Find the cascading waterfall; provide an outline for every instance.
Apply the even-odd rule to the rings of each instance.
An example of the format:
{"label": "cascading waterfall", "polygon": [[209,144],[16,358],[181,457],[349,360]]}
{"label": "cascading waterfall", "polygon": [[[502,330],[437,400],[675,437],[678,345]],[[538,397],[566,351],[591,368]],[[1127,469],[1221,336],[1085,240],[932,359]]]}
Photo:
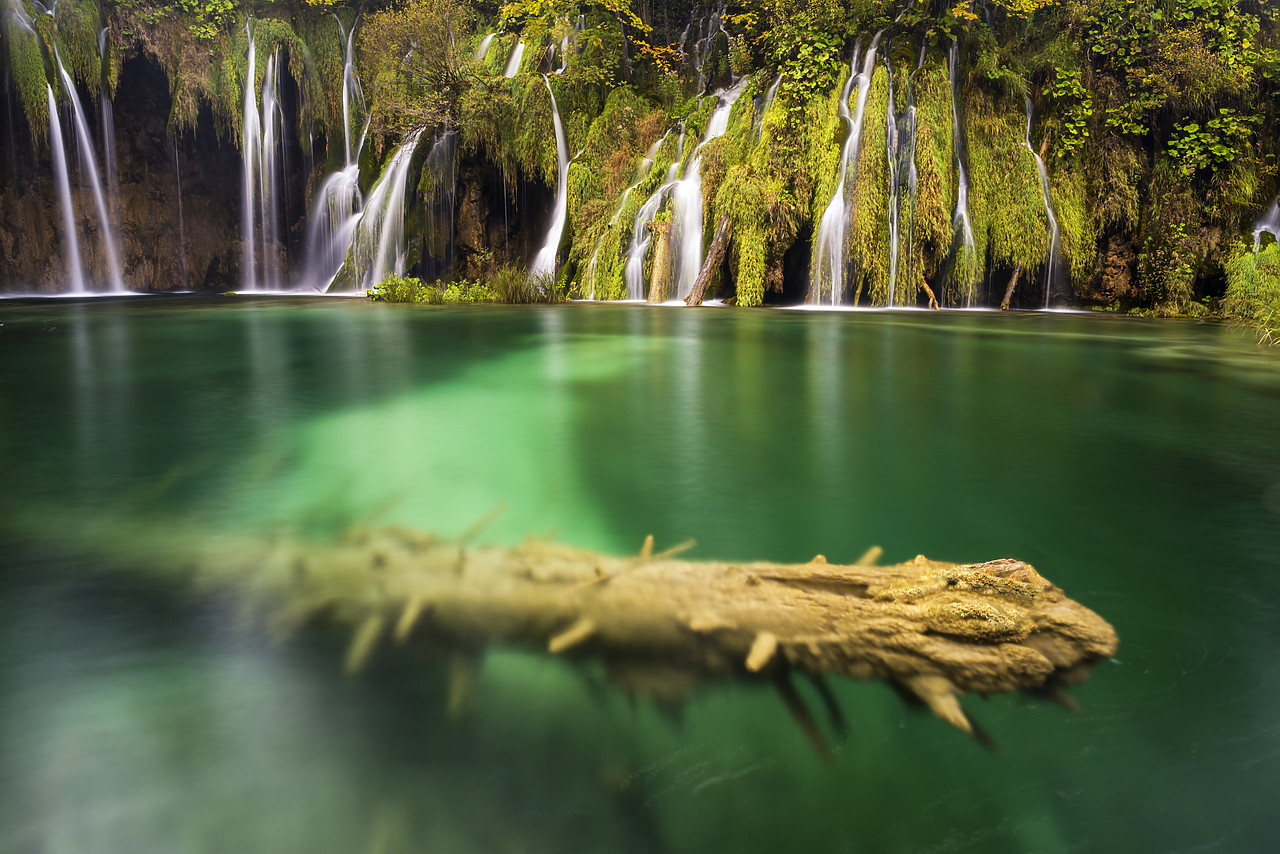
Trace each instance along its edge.
{"label": "cascading waterfall", "polygon": [[362,86],[355,71],[353,43],[355,21],[350,31],[344,33],[341,21],[335,17],[345,46],[343,88],[344,151],[345,159],[343,167],[326,177],[316,194],[316,200],[308,220],[306,244],[307,248],[307,264],[300,283],[322,292],[327,290],[342,267],[363,211],[363,201],[359,188],[359,158],[368,128],[368,119],[353,149],[350,128],[352,107],[363,110]]}
{"label": "cascading waterfall", "polygon": [[[705,71],[705,66],[713,51],[717,37],[723,33],[728,39],[728,33],[723,26],[723,18],[727,8],[722,6],[709,12],[706,16],[697,22],[691,21],[682,34],[680,42],[686,61],[691,62],[697,77],[697,94],[705,93],[709,81]],[[691,51],[686,48],[690,31],[696,25],[698,30],[694,35],[694,43]]]}
{"label": "cascading waterfall", "polygon": [[247,67],[243,106],[243,184],[241,237],[243,245],[242,283],[246,290],[280,287],[280,241],[281,167],[283,163],[283,111],[280,105],[277,52],[268,58],[263,76],[260,113],[255,95],[256,81],[256,45],[251,22],[245,25],[248,36]]}
{"label": "cascading waterfall", "polygon": [[519,40],[510,57],[504,72],[505,78],[513,78],[518,73],[525,48],[525,44],[523,40]]}
{"label": "cascading waterfall", "polygon": [[[953,42],[948,53],[948,69],[951,101],[953,145],[957,172],[957,198],[953,219],[953,234],[962,241],[965,263],[971,262],[974,256],[975,242],[970,220],[968,206],[968,183],[963,131],[960,120],[958,75],[959,71],[959,42]],[[972,288],[966,286],[966,307],[970,306],[972,299]]]}
{"label": "cascading waterfall", "polygon": [[484,36],[477,49],[474,57],[477,62],[483,61],[488,51],[490,44],[496,33],[490,32]]}
{"label": "cascading waterfall", "polygon": [[1053,210],[1051,196],[1050,186],[1045,165],[1039,155],[1031,145],[1030,135],[1032,123],[1033,111],[1031,99],[1027,96],[1026,101],[1027,115],[1026,132],[1024,138],[1024,144],[1035,160],[1040,176],[1046,213],[1050,227],[1050,244],[1045,284],[1045,307],[1049,307],[1052,285],[1056,270],[1056,263],[1059,251],[1059,225]]}
{"label": "cascading waterfall", "polygon": [[59,53],[55,48],[54,53],[55,66],[71,106],[75,132],[81,159],[82,168],[88,177],[98,216],[101,240],[107,265],[107,274],[111,292],[123,292],[124,288],[117,246],[117,236],[109,215],[105,197],[96,162],[96,155],[87,122],[74,83],[62,64]]}
{"label": "cascading waterfall", "polygon": [[558,179],[552,220],[545,243],[534,258],[529,270],[530,280],[555,274],[556,258],[565,223],[567,211],[567,179],[569,164],[566,141],[556,100],[546,75],[543,75],[546,88],[551,98],[553,123],[556,139],[558,159]]}
{"label": "cascading waterfall", "polygon": [[350,280],[362,287],[369,288],[401,273],[404,268],[404,219],[407,175],[421,135],[420,128],[408,134],[389,160],[380,178],[371,191],[367,203],[353,229],[348,262],[351,272]]}
{"label": "cascading waterfall", "polygon": [[1265,213],[1256,220],[1253,231],[1255,253],[1261,250],[1261,241],[1263,232],[1268,233],[1280,244],[1280,196],[1276,197]]}
{"label": "cascading waterfall", "polygon": [[670,134],[669,130],[648,149],[638,168],[633,183],[626,188],[615,211],[608,222],[606,232],[598,239],[588,266],[587,276],[590,283],[590,289],[587,300],[595,300],[595,277],[599,252],[605,236],[616,224],[625,206],[630,195],[647,177],[653,165],[656,154]]}
{"label": "cascading waterfall", "polygon": [[642,205],[638,211],[633,226],[632,239],[629,247],[624,275],[627,286],[627,298],[633,300],[641,300],[645,298],[643,274],[644,263],[652,239],[647,226],[654,218],[669,192],[676,186],[676,180],[683,155],[685,133],[683,126],[677,142],[677,150],[675,158],[668,170],[663,183]]}
{"label": "cascading waterfall", "polygon": [[703,254],[703,221],[704,217],[700,169],[701,161],[700,150],[710,141],[723,135],[727,130],[730,111],[748,82],[746,78],[718,93],[719,103],[710,116],[706,132],[694,154],[684,176],[677,184],[673,192],[672,211],[673,257],[676,264],[676,297],[681,300],[688,296],[701,269]]}
{"label": "cascading waterfall", "polygon": [[[843,297],[845,268],[844,255],[845,236],[848,228],[865,112],[881,32],[876,32],[859,67],[860,38],[856,44],[850,67],[850,76],[842,93],[839,110],[848,130],[842,153],[839,173],[833,195],[823,214],[814,243],[810,275],[811,279],[809,301],[821,305],[824,291],[829,293],[830,305],[840,305]],[[847,104],[854,84],[857,88],[856,106],[852,115]]]}
{"label": "cascading waterfall", "polygon": [[60,119],[52,86],[47,84],[52,156],[62,215],[67,272],[71,282],[71,291],[76,294],[85,292],[84,274],[79,249],[67,161],[60,124]]}

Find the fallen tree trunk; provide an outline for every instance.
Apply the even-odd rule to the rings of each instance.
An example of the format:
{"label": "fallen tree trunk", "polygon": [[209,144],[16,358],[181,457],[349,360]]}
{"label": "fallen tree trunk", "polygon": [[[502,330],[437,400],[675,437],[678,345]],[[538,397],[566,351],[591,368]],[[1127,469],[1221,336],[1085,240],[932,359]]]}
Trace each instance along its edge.
{"label": "fallen tree trunk", "polygon": [[829,674],[887,681],[928,706],[941,719],[967,732],[975,731],[957,700],[962,693],[1031,692],[1065,700],[1059,689],[1084,678],[1094,663],[1115,654],[1118,638],[1106,620],[1071,599],[1026,564],[1012,559],[962,566],[919,558],[895,566],[829,565],[821,555],[806,564],[695,562],[652,552],[651,537],[637,556],[619,558],[538,541],[516,548],[468,548],[403,528],[358,531],[333,544],[281,539],[268,543],[209,541],[196,562],[210,578],[243,579],[271,604],[277,627],[289,629],[321,615],[353,629],[347,667],[357,670],[382,639],[419,640],[440,648],[472,652],[494,644],[533,647],[558,655],[596,657],[625,689],[661,700],[678,701],[708,678],[772,679],[808,733],[812,728],[787,680],[794,670],[819,680]]}
{"label": "fallen tree trunk", "polygon": [[690,293],[685,300],[687,306],[698,306],[702,304],[705,292],[713,275],[723,262],[732,231],[729,214],[725,214],[719,222],[705,261],[694,283]]}
{"label": "fallen tree trunk", "polygon": [[670,230],[671,226],[669,222],[650,221],[646,226],[652,236],[654,246],[650,288],[647,302],[654,304],[659,304],[666,301],[669,284],[671,263],[671,249]]}
{"label": "fallen tree trunk", "polygon": [[1003,298],[999,308],[1003,311],[1009,310],[1013,294],[1023,271],[1023,267],[1020,263],[1015,268],[1010,280]]}

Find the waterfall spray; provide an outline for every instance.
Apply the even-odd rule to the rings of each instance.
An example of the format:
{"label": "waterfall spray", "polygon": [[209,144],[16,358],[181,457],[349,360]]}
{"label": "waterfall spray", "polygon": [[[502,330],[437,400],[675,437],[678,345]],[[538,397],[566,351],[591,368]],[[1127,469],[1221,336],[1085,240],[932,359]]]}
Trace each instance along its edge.
{"label": "waterfall spray", "polygon": [[[850,67],[850,76],[842,93],[840,104],[840,115],[845,121],[848,132],[843,148],[839,173],[833,195],[823,214],[815,240],[811,265],[810,302],[821,305],[824,291],[829,291],[830,305],[839,305],[843,300],[845,267],[844,254],[845,236],[848,228],[865,112],[881,31],[875,34],[859,67],[860,40],[856,44]],[[851,114],[847,103],[854,84],[857,88],[856,108]]]}
{"label": "waterfall spray", "polygon": [[530,280],[549,275],[554,275],[556,266],[556,257],[567,214],[567,179],[569,164],[566,141],[556,100],[546,75],[543,75],[544,83],[551,99],[553,123],[557,146],[558,164],[558,181],[551,225],[545,243],[539,251],[529,269]]}
{"label": "waterfall spray", "polygon": [[477,62],[483,61],[487,53],[491,42],[495,34],[491,32],[485,35],[477,49],[474,57]]}
{"label": "waterfall spray", "polygon": [[1041,182],[1046,214],[1049,222],[1051,236],[1045,284],[1045,308],[1049,307],[1052,285],[1056,270],[1056,262],[1059,250],[1059,225],[1053,210],[1050,187],[1046,169],[1042,159],[1031,145],[1030,136],[1033,114],[1031,98],[1026,96],[1027,119],[1024,143],[1036,162]]}

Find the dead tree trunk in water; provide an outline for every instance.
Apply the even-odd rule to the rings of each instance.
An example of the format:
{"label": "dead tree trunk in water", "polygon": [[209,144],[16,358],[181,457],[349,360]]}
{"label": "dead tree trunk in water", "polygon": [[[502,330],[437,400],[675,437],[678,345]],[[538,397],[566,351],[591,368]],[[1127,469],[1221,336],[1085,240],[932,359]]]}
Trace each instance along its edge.
{"label": "dead tree trunk in water", "polygon": [[725,214],[721,219],[718,225],[706,259],[689,295],[685,299],[686,305],[693,306],[701,305],[707,287],[712,277],[723,261],[732,232],[729,214]]}
{"label": "dead tree trunk in water", "polygon": [[1011,299],[1024,267],[1019,263],[1015,268],[1007,288],[1000,306],[1001,310],[1005,311],[1009,310]]}
{"label": "dead tree trunk in water", "polygon": [[648,302],[654,304],[665,302],[670,278],[670,258],[671,254],[670,223],[653,221],[645,225],[653,236],[654,248],[654,256]]}

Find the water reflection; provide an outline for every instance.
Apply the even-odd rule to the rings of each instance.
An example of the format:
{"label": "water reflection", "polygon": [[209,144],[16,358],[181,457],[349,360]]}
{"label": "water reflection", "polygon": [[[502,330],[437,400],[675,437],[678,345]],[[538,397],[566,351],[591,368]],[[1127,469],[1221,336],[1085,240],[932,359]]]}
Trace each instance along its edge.
{"label": "water reflection", "polygon": [[[624,306],[422,311],[352,302],[65,300],[33,306],[11,299],[0,306],[0,452],[5,463],[0,564],[0,851],[52,850],[881,851],[1165,850],[1182,846],[1263,851],[1280,832],[1268,796],[1280,778],[1276,613],[1280,605],[1279,447],[1280,362],[1241,335],[1211,326],[1058,315],[681,311]],[[75,532],[68,518],[195,519],[213,535],[284,528],[330,532],[369,516],[457,533],[501,503],[509,508],[485,535],[506,542],[554,529],[570,543],[621,554],[654,533],[660,546],[695,537],[702,555],[733,559],[852,558],[879,542],[893,559],[1022,557],[1118,626],[1122,651],[1078,692],[1084,714],[994,700],[971,709],[1003,745],[993,758],[934,721],[911,715],[883,685],[836,685],[855,732],[830,769],[819,768],[779,702],[767,693],[710,688],[683,708],[679,725],[644,703],[634,706],[594,675],[533,654],[483,656],[471,715],[447,719],[448,663],[428,650],[384,652],[359,681],[339,675],[347,638],[317,632],[276,647],[230,602],[94,561],[68,558],[47,531]]]}

